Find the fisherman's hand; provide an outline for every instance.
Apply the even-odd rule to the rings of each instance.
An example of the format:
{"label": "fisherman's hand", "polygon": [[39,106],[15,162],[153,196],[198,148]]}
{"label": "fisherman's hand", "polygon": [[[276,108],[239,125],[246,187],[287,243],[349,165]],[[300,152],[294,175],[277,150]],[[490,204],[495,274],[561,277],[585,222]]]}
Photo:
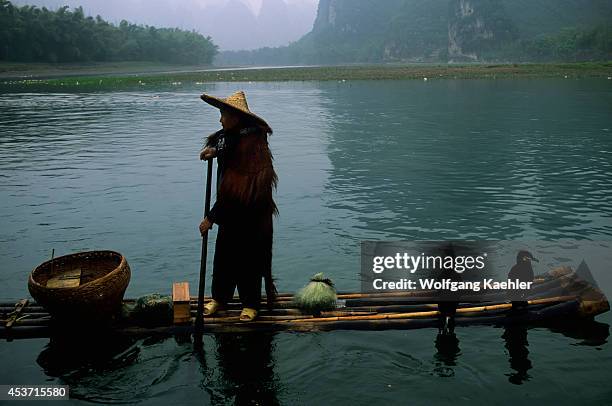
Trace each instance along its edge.
{"label": "fisherman's hand", "polygon": [[200,154],[200,160],[207,160],[215,157],[217,152],[216,148],[208,147],[206,147]]}
{"label": "fisherman's hand", "polygon": [[203,237],[205,233],[205,232],[211,229],[213,224],[210,220],[206,217],[201,223],[199,227],[200,232]]}

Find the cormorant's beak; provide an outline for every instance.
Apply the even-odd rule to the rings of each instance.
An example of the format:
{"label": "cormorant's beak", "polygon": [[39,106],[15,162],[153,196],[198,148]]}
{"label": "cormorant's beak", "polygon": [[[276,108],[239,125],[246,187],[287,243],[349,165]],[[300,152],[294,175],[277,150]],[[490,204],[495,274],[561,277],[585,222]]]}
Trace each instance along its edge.
{"label": "cormorant's beak", "polygon": [[540,262],[539,261],[537,258],[531,257],[531,260],[536,262]]}

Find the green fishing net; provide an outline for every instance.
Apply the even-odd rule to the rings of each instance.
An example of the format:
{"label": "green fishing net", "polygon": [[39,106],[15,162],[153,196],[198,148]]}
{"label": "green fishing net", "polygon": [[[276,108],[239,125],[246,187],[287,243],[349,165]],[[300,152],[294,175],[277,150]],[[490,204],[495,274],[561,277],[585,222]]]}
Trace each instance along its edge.
{"label": "green fishing net", "polygon": [[168,325],[173,323],[173,305],[171,296],[165,296],[155,293],[140,297],[136,300],[134,305],[124,305],[122,313],[124,318],[128,318],[140,325],[149,326],[155,326]]}
{"label": "green fishing net", "polygon": [[321,311],[332,310],[336,308],[337,294],[333,282],[329,279],[324,278],[323,273],[318,273],[311,278],[310,282],[295,295],[293,301],[294,305],[303,311],[312,314],[319,315]]}

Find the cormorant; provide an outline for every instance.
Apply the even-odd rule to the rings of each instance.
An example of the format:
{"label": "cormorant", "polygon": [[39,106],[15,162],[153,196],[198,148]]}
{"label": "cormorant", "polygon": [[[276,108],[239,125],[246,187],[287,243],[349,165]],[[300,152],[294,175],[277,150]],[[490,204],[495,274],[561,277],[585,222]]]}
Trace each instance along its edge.
{"label": "cormorant", "polygon": [[[522,250],[518,252],[516,259],[516,264],[511,269],[508,275],[508,279],[515,280],[517,279],[522,282],[533,282],[534,278],[534,273],[531,261],[540,262],[528,251]],[[514,309],[527,306],[527,301],[523,300],[512,302]],[[524,299],[525,295],[525,291],[523,290],[513,295],[513,299],[519,298]]]}

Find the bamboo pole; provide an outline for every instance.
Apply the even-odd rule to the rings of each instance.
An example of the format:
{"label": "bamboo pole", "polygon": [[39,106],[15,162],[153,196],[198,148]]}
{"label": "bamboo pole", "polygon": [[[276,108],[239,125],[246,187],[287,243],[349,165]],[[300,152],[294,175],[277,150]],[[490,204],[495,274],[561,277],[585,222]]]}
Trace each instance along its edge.
{"label": "bamboo pole", "polygon": [[[291,320],[281,323],[273,321],[230,323],[213,323],[209,321],[205,324],[205,332],[224,333],[230,333],[260,331],[293,331],[300,332],[325,331],[339,329],[363,330],[407,329],[430,327],[436,326],[438,322],[438,316],[425,318],[383,319],[350,320],[338,321],[328,318],[320,322],[314,322],[313,319],[300,322]],[[557,303],[547,306],[540,310],[514,314],[500,314],[491,316],[475,317],[459,314],[456,319],[456,325],[499,324],[533,322],[540,323],[552,319],[565,316],[578,314],[579,301],[575,299]],[[184,326],[168,326],[149,328],[132,326],[113,330],[116,334],[132,336],[147,336],[153,334],[185,334],[193,331],[193,324]],[[13,338],[40,337],[48,337],[53,330],[47,327],[39,326],[17,326],[10,331],[8,335]],[[6,329],[0,326],[0,338],[7,338]],[[556,298],[543,299],[551,300]]]}
{"label": "bamboo pole", "polygon": [[[303,314],[299,309],[295,308],[272,308],[274,309],[261,308],[258,314],[261,315],[290,315]],[[219,310],[219,313],[224,314],[240,314],[242,307],[237,307],[235,308],[227,308],[224,310]],[[193,306],[190,308],[190,312],[194,314],[197,310],[197,307]]]}
{"label": "bamboo pole", "polygon": [[[257,321],[245,323],[228,324],[220,323],[206,323],[205,332],[226,333],[234,333],[258,331],[286,331],[305,332],[326,331],[339,329],[358,330],[412,329],[437,326],[438,317],[411,319],[348,320],[339,322],[333,320],[318,322],[301,322],[289,321],[282,323],[277,323],[268,321],[257,323]],[[473,325],[493,323],[500,324],[520,322],[545,321],[545,318],[557,317],[575,313],[578,306],[577,299],[552,305],[539,312],[529,312],[515,316],[501,315],[481,317],[457,317],[458,325]],[[537,321],[537,316],[543,319]]]}
{"label": "bamboo pole", "polygon": [[[438,304],[410,304],[408,305],[393,305],[371,306],[363,306],[349,307],[353,311],[360,311],[378,313],[397,313],[410,312],[423,311],[438,310]],[[475,303],[458,303],[458,308],[469,307],[473,307]],[[508,302],[484,302],[484,303],[477,304],[481,306],[499,304]]]}
{"label": "bamboo pole", "polygon": [[[375,296],[364,295],[360,298],[346,300],[345,306],[350,307],[381,305],[402,304],[431,303],[439,302],[440,298],[436,295],[430,297],[420,296],[414,296],[403,294],[396,294],[387,296],[373,295]],[[528,298],[535,298],[540,297],[545,294],[550,295],[554,294],[559,295],[571,288],[572,286],[557,280],[552,280],[542,285],[537,289],[530,289]],[[458,294],[458,300],[464,302],[472,302],[476,303],[484,301],[503,301],[508,300],[508,293],[504,290],[481,294]],[[430,291],[437,294],[440,291]],[[400,292],[391,292],[395,294]]]}
{"label": "bamboo pole", "polygon": [[[368,304],[381,303],[376,306],[353,306],[350,299],[346,299],[348,306],[341,310],[336,310],[337,313],[325,312],[318,318],[303,314],[297,309],[292,308],[291,295],[285,292],[275,308],[271,310],[265,309],[259,315],[270,317],[261,321],[277,323],[304,322],[316,323],[319,318],[322,322],[337,321],[343,323],[351,321],[358,321],[363,317],[367,320],[392,320],[406,318],[419,318],[428,317],[435,313],[437,318],[437,305],[433,303],[415,303],[414,299],[403,305],[399,303],[406,298],[406,292],[382,292],[373,294],[361,293],[346,293],[343,297],[352,298],[362,298]],[[554,279],[550,279],[539,284],[540,294],[529,300],[530,310],[538,311],[542,308],[534,305],[547,303],[559,298],[538,298],[542,294],[562,296],[569,291],[573,294],[565,298],[574,298],[592,289],[590,285],[582,280],[572,273]],[[492,312],[502,312],[512,307],[510,303],[493,303],[474,305],[470,303],[460,303],[457,313],[472,318],[478,316],[484,324],[491,316]],[[22,315],[28,318],[15,322],[14,328],[18,327],[21,322],[26,323],[20,326],[44,324],[43,318],[50,315],[44,312],[42,307],[31,301],[23,310]],[[4,318],[15,310],[15,303],[5,303],[0,309],[0,317]],[[242,305],[238,302],[230,306],[226,317],[232,317]],[[131,299],[127,299],[123,302],[129,303]],[[226,322],[217,324],[232,324]],[[360,304],[357,300],[353,304]],[[343,294],[338,294],[341,299]],[[601,300],[606,300],[604,295]]]}
{"label": "bamboo pole", "polygon": [[[364,309],[352,309],[349,311],[334,311],[322,312],[320,319],[327,319],[335,317],[373,315],[381,313],[399,313],[397,306],[388,306],[392,309],[388,309],[384,307]],[[272,311],[266,310],[262,311],[255,322],[264,321],[274,321],[304,319],[306,318],[310,319],[315,318],[311,315],[305,314],[295,309],[287,309],[291,311],[283,312]],[[239,322],[239,310],[231,310],[229,311],[221,311],[217,317],[206,317],[206,322],[221,323],[232,323]],[[51,316],[38,317],[34,317],[28,313],[27,317],[15,322],[14,326],[37,325],[49,325],[52,321]],[[420,311],[436,309],[436,305],[428,305],[427,307],[419,306],[401,306],[405,312],[416,313]],[[468,313],[471,313],[471,317],[478,317],[481,312],[482,306],[478,307],[468,307]],[[531,304],[529,310],[540,309],[545,304]],[[489,304],[486,313],[492,312],[496,311],[492,304]],[[192,317],[196,317],[196,311],[191,311]],[[0,320],[0,325],[6,323],[6,320]]]}
{"label": "bamboo pole", "polygon": [[[388,300],[383,300],[383,298],[375,298],[378,294],[371,300],[365,297],[372,295],[358,294],[352,296],[360,296],[364,299],[348,300],[344,303],[344,307],[349,308],[356,308],[366,306],[372,307],[377,306],[397,306],[403,303],[407,306],[414,305],[434,305],[440,298],[427,298],[432,300],[424,302],[408,299],[404,296],[390,295]],[[527,298],[537,298],[542,295],[560,295],[564,292],[569,291],[574,291],[571,293],[577,295],[590,289],[590,285],[577,284],[575,288],[571,285],[559,286],[557,283],[557,286],[549,285],[552,289],[535,295],[531,295]],[[23,308],[23,314],[33,314],[38,313],[43,314],[47,314],[42,306],[33,303]],[[287,301],[279,301],[274,310],[289,309],[293,308],[291,302]],[[229,302],[228,309],[237,309],[243,307],[239,302],[233,303]],[[0,313],[11,313],[15,307],[3,307],[0,307]],[[500,301],[508,301],[507,297],[502,297]],[[129,304],[131,300],[127,298],[124,303]],[[197,303],[191,303],[193,309]],[[479,300],[477,303],[483,302]]]}
{"label": "bamboo pole", "polygon": [[[314,318],[314,315],[300,314],[296,314],[294,315],[276,315],[270,316],[262,315],[258,315],[256,320],[252,323],[271,322],[277,322],[291,320],[299,320],[307,318]],[[205,316],[205,321],[208,323],[236,323],[240,322],[239,315],[233,314],[229,315],[220,315],[216,317],[209,317]],[[375,313],[369,312],[341,312],[336,311],[332,312],[322,313],[322,318],[337,317],[344,317],[364,315],[372,315]]]}
{"label": "bamboo pole", "polygon": [[[310,322],[329,321],[362,320],[398,319],[408,318],[437,317],[440,313],[436,310],[432,311],[426,311],[405,313],[385,314],[368,315],[358,316],[348,316],[344,317],[340,316],[323,318],[316,318],[292,320],[292,322],[301,322],[306,321]],[[468,308],[463,308],[457,309],[457,313],[478,312],[483,312],[488,310],[511,309],[513,305],[510,303],[504,303],[506,304],[501,304],[485,306],[479,306]],[[528,301],[528,305],[533,304],[539,304],[572,300],[577,298],[574,296],[567,296],[563,297],[558,297],[539,299]]]}
{"label": "bamboo pole", "polygon": [[[350,306],[342,308],[344,311],[384,313],[403,312],[410,312],[432,310],[437,310],[437,304],[431,303],[423,303],[417,304],[411,301],[406,302],[409,304],[399,304],[398,300],[394,300],[390,302],[373,303],[378,306]],[[282,304],[271,310],[263,308],[261,315],[296,315],[303,314],[299,309],[288,307],[288,305]],[[31,318],[37,318],[49,316],[49,314],[44,312],[32,312],[27,307],[23,314]],[[228,312],[236,312],[241,309],[241,305],[228,306]],[[459,303],[459,307],[468,307],[474,303]],[[552,293],[562,293],[565,289],[554,289]],[[195,304],[191,306],[192,311],[196,309]],[[35,306],[34,309],[43,309],[39,306]],[[500,303],[498,302],[491,302],[487,304]]]}

